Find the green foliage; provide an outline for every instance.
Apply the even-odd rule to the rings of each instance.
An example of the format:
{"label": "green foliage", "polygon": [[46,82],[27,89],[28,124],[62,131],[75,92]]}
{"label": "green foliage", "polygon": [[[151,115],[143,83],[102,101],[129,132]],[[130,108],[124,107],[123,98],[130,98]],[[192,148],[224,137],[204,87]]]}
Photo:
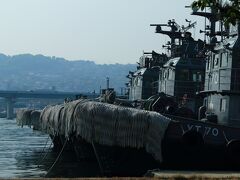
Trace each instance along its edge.
{"label": "green foliage", "polygon": [[222,20],[225,24],[226,25],[232,24],[235,25],[238,20],[239,22],[240,18],[240,0],[235,0],[227,1],[223,2],[222,0],[195,0],[192,4],[192,8],[194,9],[198,9],[202,10],[205,8],[212,8],[216,13],[216,17],[218,20]]}

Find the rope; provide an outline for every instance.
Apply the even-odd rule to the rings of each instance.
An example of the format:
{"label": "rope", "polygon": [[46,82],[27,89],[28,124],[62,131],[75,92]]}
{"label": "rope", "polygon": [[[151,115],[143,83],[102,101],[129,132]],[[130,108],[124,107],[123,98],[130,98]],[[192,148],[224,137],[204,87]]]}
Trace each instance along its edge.
{"label": "rope", "polygon": [[96,149],[94,142],[92,140],[92,144],[91,142],[96,158],[97,159],[100,170],[102,177],[104,174],[104,170],[102,164],[102,163]]}
{"label": "rope", "polygon": [[[50,136],[48,136],[47,140],[40,154],[40,158],[41,157],[48,143]],[[39,159],[36,163],[37,165],[39,163]]]}
{"label": "rope", "polygon": [[161,171],[158,167],[157,169],[148,170],[143,176],[144,177],[154,177],[154,173],[156,172],[160,172]]}
{"label": "rope", "polygon": [[[41,162],[43,162],[43,159],[44,161],[47,156],[49,152],[48,150],[43,157],[43,158],[38,161],[37,162],[38,167],[39,167]],[[52,145],[55,138],[55,135],[53,139],[51,142],[51,144],[50,144],[48,149],[50,149]],[[49,136],[47,141],[45,145],[47,145],[48,141],[50,138],[50,136]],[[44,152],[44,147],[43,149],[41,154]],[[41,157],[41,155],[39,156]]]}
{"label": "rope", "polygon": [[55,161],[49,169],[46,174],[45,177],[48,175],[55,165],[59,159],[65,147],[68,140],[69,139],[66,139],[62,148]]}
{"label": "rope", "polygon": [[227,137],[224,131],[223,130],[223,135],[227,143],[227,145],[230,141]]}
{"label": "rope", "polygon": [[181,123],[182,135],[186,132],[185,131],[182,124]]}

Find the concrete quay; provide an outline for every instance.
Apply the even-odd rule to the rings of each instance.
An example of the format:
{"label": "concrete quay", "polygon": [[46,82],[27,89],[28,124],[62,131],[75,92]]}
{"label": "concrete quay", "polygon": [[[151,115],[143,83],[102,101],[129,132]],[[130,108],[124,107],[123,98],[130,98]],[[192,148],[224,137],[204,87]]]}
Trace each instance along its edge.
{"label": "concrete quay", "polygon": [[233,179],[240,179],[240,172],[236,171],[181,171],[163,170],[151,170],[153,171],[149,171],[146,173],[146,177],[150,177],[154,179],[176,179],[180,180],[189,179],[194,179],[198,180],[203,179],[222,179],[226,180]]}

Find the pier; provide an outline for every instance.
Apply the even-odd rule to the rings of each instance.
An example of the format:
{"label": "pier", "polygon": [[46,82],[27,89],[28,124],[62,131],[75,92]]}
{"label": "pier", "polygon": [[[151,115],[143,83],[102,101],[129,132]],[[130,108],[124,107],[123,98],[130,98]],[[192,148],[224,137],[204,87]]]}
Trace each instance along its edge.
{"label": "pier", "polygon": [[195,179],[224,179],[228,180],[233,179],[239,179],[240,177],[240,173],[236,171],[179,171],[163,170],[158,169],[154,170],[149,170],[145,175],[145,177],[150,177],[154,179],[190,179],[188,180]]}

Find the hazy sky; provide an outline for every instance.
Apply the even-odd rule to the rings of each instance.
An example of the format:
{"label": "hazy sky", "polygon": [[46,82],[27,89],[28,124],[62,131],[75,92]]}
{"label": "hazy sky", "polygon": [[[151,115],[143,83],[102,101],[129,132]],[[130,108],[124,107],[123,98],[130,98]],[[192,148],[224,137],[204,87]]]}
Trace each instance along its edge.
{"label": "hazy sky", "polygon": [[[199,20],[197,27],[202,26],[203,18],[190,15],[192,9],[186,9],[184,5],[190,5],[193,0],[0,0],[0,52],[9,55],[13,55],[26,53],[39,54],[61,57],[71,60],[77,60],[82,59],[94,61],[99,64],[108,63],[135,63],[142,54],[143,50],[148,51],[154,50],[158,52],[164,52],[161,45],[169,39],[165,36],[153,33],[156,30],[148,25],[152,23],[165,23],[170,19],[175,19],[180,24],[186,24],[185,18],[193,21]],[[197,35],[199,30],[195,30]]]}

